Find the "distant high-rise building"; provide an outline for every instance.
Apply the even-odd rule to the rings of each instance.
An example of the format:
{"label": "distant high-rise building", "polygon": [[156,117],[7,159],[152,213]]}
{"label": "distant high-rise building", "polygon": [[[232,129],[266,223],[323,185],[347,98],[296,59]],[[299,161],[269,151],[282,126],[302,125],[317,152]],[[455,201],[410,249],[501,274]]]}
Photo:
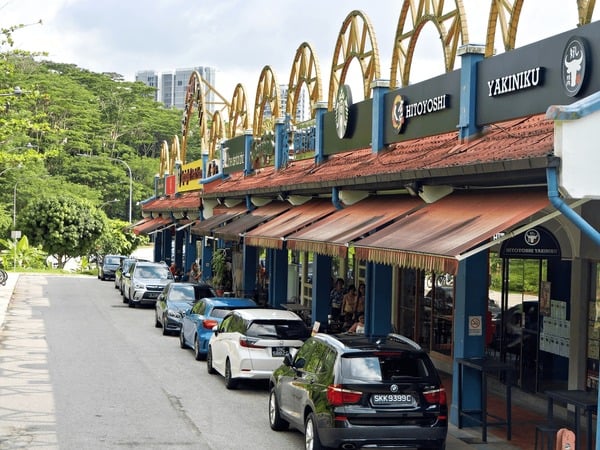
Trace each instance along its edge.
{"label": "distant high-rise building", "polygon": [[[200,67],[177,69],[173,72],[164,72],[159,77],[157,73],[153,71],[141,71],[136,73],[136,81],[140,81],[149,86],[157,87],[156,100],[161,102],[167,107],[174,107],[180,109],[184,109],[185,103],[185,97],[189,80],[194,70],[209,84],[215,88],[216,68],[198,66]],[[215,106],[215,94],[205,86],[201,86],[205,95],[205,103],[207,111],[212,113],[217,109]],[[157,84],[160,78],[160,86]]]}
{"label": "distant high-rise building", "polygon": [[[303,89],[301,89],[297,104],[295,119],[296,123],[305,121],[309,119],[310,115],[308,109],[308,104],[306,98],[306,91]],[[284,114],[286,110],[287,103],[288,89],[288,85],[280,85],[280,90],[281,102],[280,109],[282,114]]]}
{"label": "distant high-rise building", "polygon": [[159,80],[158,75],[156,71],[150,70],[144,70],[136,72],[135,77],[135,82],[141,82],[150,87],[155,88],[154,99],[157,102],[159,98]]}

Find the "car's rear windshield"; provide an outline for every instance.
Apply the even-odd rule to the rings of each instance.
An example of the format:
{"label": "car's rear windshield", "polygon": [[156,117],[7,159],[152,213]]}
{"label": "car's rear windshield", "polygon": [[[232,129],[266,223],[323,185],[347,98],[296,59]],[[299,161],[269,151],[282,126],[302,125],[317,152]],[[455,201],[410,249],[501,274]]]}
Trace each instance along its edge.
{"label": "car's rear windshield", "polygon": [[161,278],[159,279],[169,278],[170,273],[167,267],[161,266],[142,266],[135,269],[137,275],[142,278]]}
{"label": "car's rear windshield", "polygon": [[284,320],[274,321],[276,320],[262,321],[258,320],[253,322],[252,322],[247,331],[247,336],[252,337],[271,339],[281,339],[304,340],[308,338],[310,334],[309,330],[303,322],[299,320]]}
{"label": "car's rear windshield", "polygon": [[120,259],[122,258],[116,257],[112,257],[108,256],[110,257],[105,257],[104,262],[106,264],[115,265],[119,265],[120,263]]}
{"label": "car's rear windshield", "polygon": [[342,372],[345,378],[366,381],[396,381],[409,378],[428,378],[432,376],[432,373],[424,355],[417,354],[410,352],[378,352],[367,355],[363,354],[355,355],[344,355],[342,358]]}

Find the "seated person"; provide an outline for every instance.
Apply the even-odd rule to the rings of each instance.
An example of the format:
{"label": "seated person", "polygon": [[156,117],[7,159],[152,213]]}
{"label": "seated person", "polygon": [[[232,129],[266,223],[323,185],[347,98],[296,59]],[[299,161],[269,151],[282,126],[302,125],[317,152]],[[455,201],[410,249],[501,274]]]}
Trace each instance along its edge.
{"label": "seated person", "polygon": [[353,333],[360,333],[364,334],[364,315],[361,314],[358,318],[358,321],[353,324],[348,330],[348,332]]}

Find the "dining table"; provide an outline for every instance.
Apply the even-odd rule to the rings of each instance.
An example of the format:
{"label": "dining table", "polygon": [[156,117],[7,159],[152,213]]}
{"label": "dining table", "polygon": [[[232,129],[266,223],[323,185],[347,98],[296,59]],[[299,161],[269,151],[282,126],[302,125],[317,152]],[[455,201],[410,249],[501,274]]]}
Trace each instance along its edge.
{"label": "dining table", "polygon": [[548,390],[543,393],[547,396],[547,418],[549,422],[553,422],[554,418],[554,403],[559,402],[567,405],[571,405],[575,408],[574,419],[574,432],[576,436],[577,442],[581,442],[580,438],[581,436],[580,417],[583,412],[587,416],[586,433],[586,449],[593,450],[594,433],[593,420],[593,414],[596,413],[598,404],[598,393],[596,392],[579,389],[560,389],[558,390]]}

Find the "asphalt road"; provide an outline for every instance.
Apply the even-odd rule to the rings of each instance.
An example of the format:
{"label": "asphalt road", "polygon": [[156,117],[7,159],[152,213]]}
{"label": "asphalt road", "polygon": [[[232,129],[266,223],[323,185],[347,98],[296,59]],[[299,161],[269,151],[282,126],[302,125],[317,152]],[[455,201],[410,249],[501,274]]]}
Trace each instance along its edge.
{"label": "asphalt road", "polygon": [[294,431],[277,433],[269,429],[267,413],[267,391],[265,383],[246,384],[234,391],[226,390],[221,376],[207,374],[205,363],[195,361],[191,350],[181,350],[176,336],[162,336],[161,330],[154,327],[154,309],[129,308],[123,303],[112,281],[103,282],[94,277],[21,275],[2,328],[0,338],[0,449],[96,449],[129,448],[157,449],[174,448],[213,449],[303,449],[303,435]]}

